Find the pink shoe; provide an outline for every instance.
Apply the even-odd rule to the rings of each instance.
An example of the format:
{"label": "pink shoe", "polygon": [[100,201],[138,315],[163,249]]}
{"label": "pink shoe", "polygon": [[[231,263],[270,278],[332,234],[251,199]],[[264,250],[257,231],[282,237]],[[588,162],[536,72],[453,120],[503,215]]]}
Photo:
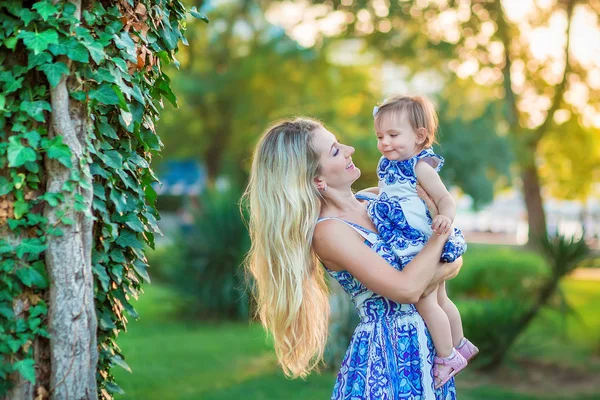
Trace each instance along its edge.
{"label": "pink shoe", "polygon": [[435,379],[435,390],[441,387],[453,377],[467,366],[467,360],[457,351],[453,348],[451,356],[445,358],[435,357],[434,360],[433,374]]}
{"label": "pink shoe", "polygon": [[460,343],[456,348],[457,351],[468,361],[472,360],[479,352],[479,349],[471,342],[467,339],[463,337]]}

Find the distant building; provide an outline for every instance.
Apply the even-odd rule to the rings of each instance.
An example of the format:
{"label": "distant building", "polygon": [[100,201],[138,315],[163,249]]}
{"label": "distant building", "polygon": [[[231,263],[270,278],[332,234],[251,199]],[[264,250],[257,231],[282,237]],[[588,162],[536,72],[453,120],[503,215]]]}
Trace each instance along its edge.
{"label": "distant building", "polygon": [[192,196],[196,196],[200,194],[206,186],[207,175],[204,166],[196,160],[183,160],[181,161],[171,160],[164,163],[159,169],[158,177],[160,182],[155,183],[153,186],[158,195],[166,195],[181,196],[185,195]]}

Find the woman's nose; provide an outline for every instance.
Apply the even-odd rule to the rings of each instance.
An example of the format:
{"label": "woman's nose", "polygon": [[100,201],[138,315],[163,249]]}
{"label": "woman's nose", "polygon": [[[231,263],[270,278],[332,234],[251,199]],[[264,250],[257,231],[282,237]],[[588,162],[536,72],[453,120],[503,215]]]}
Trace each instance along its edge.
{"label": "woman's nose", "polygon": [[351,146],[346,146],[346,152],[347,156],[351,156],[355,152],[355,148]]}

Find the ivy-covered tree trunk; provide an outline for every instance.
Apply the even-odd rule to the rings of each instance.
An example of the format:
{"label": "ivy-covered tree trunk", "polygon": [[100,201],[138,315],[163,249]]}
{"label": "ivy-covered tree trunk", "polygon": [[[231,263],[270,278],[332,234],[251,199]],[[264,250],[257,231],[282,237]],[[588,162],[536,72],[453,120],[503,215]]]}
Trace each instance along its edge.
{"label": "ivy-covered tree trunk", "polygon": [[[163,66],[172,62],[183,34],[186,10],[178,0],[143,1],[43,0],[34,2],[8,1],[0,2],[0,399],[25,400],[112,399],[115,393],[123,393],[110,371],[115,365],[130,370],[115,340],[126,327],[127,316],[138,317],[129,301],[140,294],[142,281],[149,281],[143,245],[153,246],[157,215],[154,205],[157,196],[151,185],[156,181],[149,162],[162,146],[153,126],[162,107],[162,97],[176,102]],[[192,15],[206,20],[205,16],[192,9]]]}
{"label": "ivy-covered tree trunk", "polygon": [[[91,257],[92,251],[92,180],[89,170],[86,137],[91,128],[88,114],[85,105],[69,97],[67,82],[70,75],[63,75],[56,86],[49,89],[52,110],[49,138],[62,137],[62,142],[67,145],[71,154],[70,160],[71,168],[47,156],[45,162],[47,178],[46,189],[47,193],[58,193],[70,181],[72,172],[80,176],[79,184],[73,191],[64,191],[64,201],[54,207],[46,205],[44,214],[51,226],[61,225],[62,236],[48,236],[45,254],[46,266],[50,280],[49,307],[49,324],[51,359],[50,387],[54,389],[53,398],[97,399],[96,374],[98,355],[96,335],[97,324],[94,299]],[[61,217],[69,214],[72,223],[68,225],[61,224]],[[76,1],[77,10],[76,17],[80,18],[80,3]],[[79,200],[81,207],[76,211],[74,206]],[[66,65],[70,65],[70,61],[65,59]]]}

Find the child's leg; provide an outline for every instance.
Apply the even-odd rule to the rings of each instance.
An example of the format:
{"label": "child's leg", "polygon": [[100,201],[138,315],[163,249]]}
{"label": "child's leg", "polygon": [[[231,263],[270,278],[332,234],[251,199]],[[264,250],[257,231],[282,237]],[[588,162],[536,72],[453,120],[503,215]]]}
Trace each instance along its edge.
{"label": "child's leg", "polygon": [[428,296],[422,298],[416,303],[416,307],[422,317],[426,323],[436,350],[438,357],[443,358],[449,357],[452,353],[453,348],[452,339],[452,335],[449,322],[448,317],[438,303],[437,296],[438,288]]}
{"label": "child's leg", "polygon": [[452,334],[452,338],[453,346],[455,347],[459,346],[460,343],[464,336],[461,318],[459,311],[454,303],[448,298],[445,287],[445,281],[439,285],[437,292],[437,300],[439,305],[444,311],[449,321]]}

